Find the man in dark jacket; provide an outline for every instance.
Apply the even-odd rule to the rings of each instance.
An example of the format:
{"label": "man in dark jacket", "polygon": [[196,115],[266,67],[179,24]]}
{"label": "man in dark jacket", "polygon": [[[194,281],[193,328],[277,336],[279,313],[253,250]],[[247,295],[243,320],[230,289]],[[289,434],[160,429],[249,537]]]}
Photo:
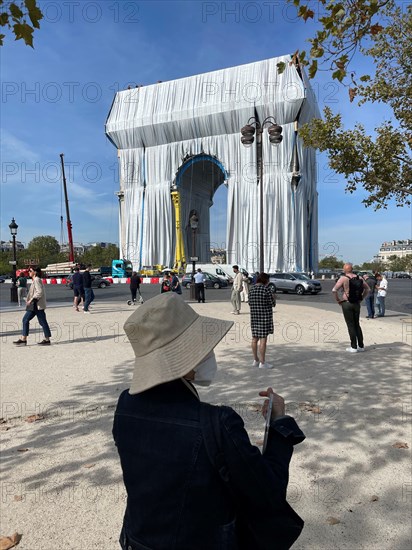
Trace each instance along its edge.
{"label": "man in dark jacket", "polygon": [[374,319],[375,315],[375,289],[377,284],[377,280],[374,275],[370,274],[365,274],[363,278],[366,282],[370,290],[369,294],[365,298],[365,302],[367,309],[368,314],[366,318],[369,319]]}
{"label": "man in dark jacket", "polygon": [[[286,501],[289,463],[293,452],[293,445],[302,441],[305,437],[292,417],[285,415],[285,401],[270,388],[259,393],[263,397],[273,396],[274,400],[266,448],[263,454],[250,443],[241,418],[231,407],[219,407],[200,402],[194,384],[209,386],[217,369],[213,349],[232,326],[232,322],[200,316],[174,292],[158,295],[144,304],[129,317],[124,326],[136,356],[131,388],[120,395],[115,415],[113,433],[118,450],[128,497],[120,543],[124,550],[280,550],[289,549],[303,529],[303,522]],[[263,414],[267,413],[268,401],[264,401]]]}
{"label": "man in dark jacket", "polygon": [[73,307],[79,312],[79,306],[82,299],[84,300],[84,295],[83,276],[80,272],[80,268],[75,266],[72,279],[74,298],[74,302]]}
{"label": "man in dark jacket", "polygon": [[131,293],[132,302],[136,304],[136,297],[138,290],[140,295],[140,285],[141,281],[140,276],[136,273],[138,272],[133,272],[130,281],[130,286],[129,286]]}
{"label": "man in dark jacket", "polygon": [[84,303],[84,313],[90,313],[89,308],[90,304],[94,301],[95,296],[92,287],[92,281],[94,278],[90,273],[92,266],[89,264],[83,274],[83,278],[84,296],[85,294]]}

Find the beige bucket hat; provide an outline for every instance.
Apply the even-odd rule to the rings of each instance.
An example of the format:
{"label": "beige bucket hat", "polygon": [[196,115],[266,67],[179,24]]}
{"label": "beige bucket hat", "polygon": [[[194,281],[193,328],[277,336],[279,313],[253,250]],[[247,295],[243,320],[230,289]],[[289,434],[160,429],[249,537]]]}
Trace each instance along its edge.
{"label": "beige bucket hat", "polygon": [[185,302],[181,296],[174,293],[164,293],[147,301],[136,309],[124,324],[124,329],[135,353],[135,363],[132,382],[129,393],[137,394],[157,385],[183,377],[206,357],[231,328],[233,322],[199,315]]}

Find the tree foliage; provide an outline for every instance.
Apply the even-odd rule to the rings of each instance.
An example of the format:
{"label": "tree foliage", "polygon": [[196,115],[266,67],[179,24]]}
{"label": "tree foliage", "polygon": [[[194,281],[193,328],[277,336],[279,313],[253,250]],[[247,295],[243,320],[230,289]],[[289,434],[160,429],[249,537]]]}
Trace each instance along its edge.
{"label": "tree foliage", "polygon": [[385,270],[385,265],[383,262],[379,260],[374,260],[376,261],[368,262],[363,262],[363,263],[360,268],[361,270],[375,272],[380,272]]}
{"label": "tree foliage", "polygon": [[38,258],[41,268],[51,263],[56,263],[60,261],[67,261],[67,259],[60,260],[61,256],[59,243],[55,237],[49,236],[35,236],[29,243],[27,248],[24,252],[24,258]]}
{"label": "tree foliage", "polygon": [[399,257],[395,255],[389,256],[387,263],[387,267],[390,271],[397,272],[412,272],[412,254],[409,254],[402,257]]}
{"label": "tree foliage", "polygon": [[351,193],[361,187],[369,194],[362,202],[367,206],[372,206],[376,209],[385,208],[390,199],[395,199],[397,206],[410,205],[410,198],[412,190],[412,163],[408,160],[409,152],[404,133],[399,129],[394,128],[390,123],[376,128],[376,138],[369,136],[361,124],[356,124],[353,130],[346,130],[342,129],[341,115],[334,115],[328,106],[324,111],[324,120],[316,119],[301,128],[300,133],[305,146],[313,147],[328,153],[329,166],[338,173],[344,175],[347,180],[346,190]]}
{"label": "tree foliage", "polygon": [[326,256],[319,261],[319,266],[318,264],[319,269],[329,269],[333,270],[342,268],[342,264],[343,264],[342,260],[339,260],[336,256],[330,255],[332,256]]}
{"label": "tree foliage", "polygon": [[111,266],[112,260],[115,259],[119,259],[119,248],[115,245],[111,244],[104,248],[98,247],[92,247],[85,251],[85,252],[79,259],[80,262],[87,264],[91,264],[95,268],[102,266]]}
{"label": "tree foliage", "polygon": [[[33,47],[33,33],[35,28],[39,30],[40,26],[39,21],[43,18],[43,14],[37,5],[35,0],[24,0],[13,2],[7,2],[0,0],[0,26],[7,28],[14,34],[16,40],[24,40],[26,45]],[[4,42],[5,34],[0,34],[0,47]]]}
{"label": "tree foliage", "polygon": [[[321,27],[310,40],[311,48],[307,59],[306,52],[295,52],[292,62],[308,66],[309,75],[312,79],[320,69],[332,71],[332,77],[348,87],[350,103],[357,97],[361,106],[366,102],[384,103],[392,110],[394,122],[388,121],[375,128],[374,136],[368,135],[361,124],[357,124],[353,130],[344,130],[340,115],[334,115],[328,107],[324,112],[324,120],[315,120],[300,131],[304,144],[328,153],[330,164],[333,169],[347,178],[347,191],[352,192],[362,187],[369,193],[363,203],[376,209],[387,207],[389,199],[395,199],[397,206],[409,205],[412,192],[412,67],[410,61],[412,57],[412,4],[397,5],[394,0],[319,0],[318,4],[323,12],[319,18]],[[357,52],[371,60],[372,74],[357,75],[349,70]],[[312,4],[304,0],[288,0],[297,6],[299,16],[305,20],[315,17]],[[281,63],[278,70],[285,70]]]}

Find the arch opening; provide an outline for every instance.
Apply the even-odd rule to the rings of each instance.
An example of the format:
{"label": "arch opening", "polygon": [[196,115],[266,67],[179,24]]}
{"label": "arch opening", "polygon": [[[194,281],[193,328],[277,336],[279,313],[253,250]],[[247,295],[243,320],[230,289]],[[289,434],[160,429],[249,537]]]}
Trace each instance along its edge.
{"label": "arch opening", "polygon": [[[229,178],[222,163],[212,155],[201,154],[186,158],[176,174],[175,183],[180,195],[180,229],[182,233],[186,260],[188,264],[191,257],[197,257],[200,263],[209,263],[211,255],[210,249],[213,244],[211,240],[210,221],[210,209],[214,203],[214,197],[217,190]],[[194,231],[191,225],[190,218],[194,213],[196,214],[198,226]],[[177,243],[175,234],[173,250]]]}

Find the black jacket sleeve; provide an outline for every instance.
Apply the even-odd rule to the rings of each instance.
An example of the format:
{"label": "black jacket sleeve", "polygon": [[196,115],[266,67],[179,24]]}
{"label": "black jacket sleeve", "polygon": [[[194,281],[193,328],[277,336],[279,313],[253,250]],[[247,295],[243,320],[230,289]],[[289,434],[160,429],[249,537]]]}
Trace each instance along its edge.
{"label": "black jacket sleeve", "polygon": [[226,463],[229,482],[237,502],[239,521],[243,523],[244,537],[252,533],[254,550],[281,550],[290,548],[300,534],[304,523],[287,502],[286,495],[288,480],[289,463],[293,452],[293,445],[302,441],[305,437],[293,418],[286,416],[271,423],[266,451],[263,456],[259,449],[251,444],[241,417],[230,408],[221,407],[222,445]]}

